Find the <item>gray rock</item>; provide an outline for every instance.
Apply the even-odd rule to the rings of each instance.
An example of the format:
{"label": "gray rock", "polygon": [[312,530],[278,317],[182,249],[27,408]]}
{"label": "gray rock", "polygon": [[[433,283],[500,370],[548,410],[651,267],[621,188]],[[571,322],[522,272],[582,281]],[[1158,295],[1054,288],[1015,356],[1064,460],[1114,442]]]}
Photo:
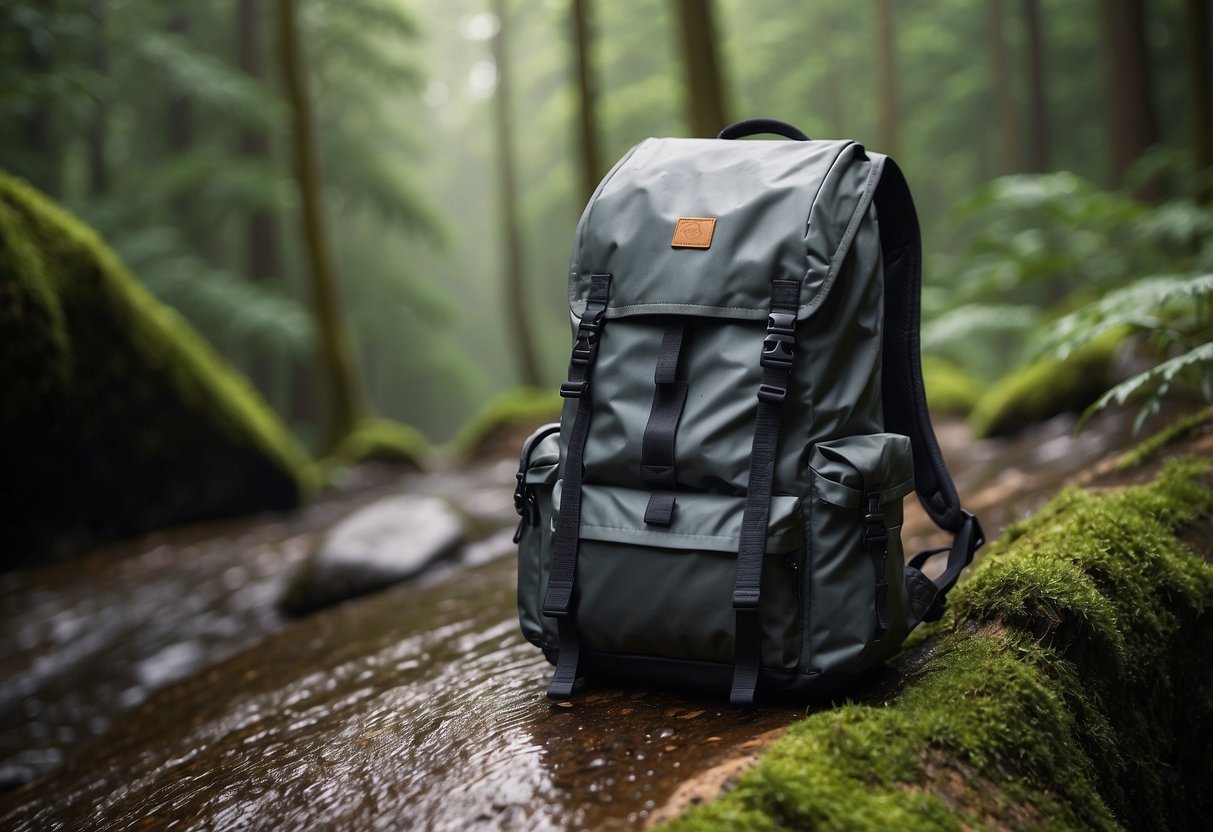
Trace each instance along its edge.
{"label": "gray rock", "polygon": [[465,539],[465,521],[448,503],[439,498],[413,495],[396,495],[362,508],[338,524],[323,538],[290,582],[281,604],[284,611],[295,615],[304,614],[382,589],[417,576],[438,560],[448,557],[461,547]]}

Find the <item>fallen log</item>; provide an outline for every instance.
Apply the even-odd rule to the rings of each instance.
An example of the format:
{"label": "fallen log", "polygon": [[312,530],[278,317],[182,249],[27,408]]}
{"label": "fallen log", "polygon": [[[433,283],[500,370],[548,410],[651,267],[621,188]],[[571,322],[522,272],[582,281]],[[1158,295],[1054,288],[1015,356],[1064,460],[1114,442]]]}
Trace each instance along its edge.
{"label": "fallen log", "polygon": [[1213,567],[1188,545],[1210,554],[1213,534],[1213,463],[1206,459],[1170,460],[1154,483],[1105,494],[1066,490],[1036,516],[1008,530],[968,581],[956,589],[944,620],[909,643],[889,698],[877,704],[852,704],[817,712],[797,724],[718,800],[690,810],[667,827],[672,830],[1057,828],[1061,829],[1198,829],[1211,813],[1213,720]]}

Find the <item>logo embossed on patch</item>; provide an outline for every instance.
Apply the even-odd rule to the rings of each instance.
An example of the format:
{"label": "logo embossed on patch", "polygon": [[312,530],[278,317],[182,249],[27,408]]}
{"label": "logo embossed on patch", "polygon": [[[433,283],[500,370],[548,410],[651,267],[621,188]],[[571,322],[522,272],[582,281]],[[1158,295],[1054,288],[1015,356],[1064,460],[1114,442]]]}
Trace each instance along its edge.
{"label": "logo embossed on patch", "polygon": [[677,221],[672,239],[671,246],[675,248],[690,248],[707,249],[711,246],[716,222],[716,218],[694,217],[680,217]]}

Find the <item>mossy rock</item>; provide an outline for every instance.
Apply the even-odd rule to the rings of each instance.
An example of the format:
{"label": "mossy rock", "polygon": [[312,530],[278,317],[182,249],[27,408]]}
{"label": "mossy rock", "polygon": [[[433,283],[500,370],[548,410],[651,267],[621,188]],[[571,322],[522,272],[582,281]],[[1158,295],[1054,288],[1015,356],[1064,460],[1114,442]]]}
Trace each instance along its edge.
{"label": "mossy rock", "polygon": [[511,444],[505,447],[511,440],[524,438],[527,433],[544,423],[559,420],[564,400],[555,391],[535,388],[516,388],[492,398],[458,433],[451,443],[456,456],[466,459],[517,449]]}
{"label": "mossy rock", "polygon": [[948,360],[933,356],[925,356],[922,360],[922,368],[926,395],[929,409],[934,413],[965,416],[974,408],[982,393],[984,384],[977,376]]}
{"label": "mossy rock", "polygon": [[24,182],[0,173],[0,388],[0,459],[5,460],[0,510],[4,544],[0,552],[0,569],[32,562],[166,525],[295,506],[313,480],[310,463],[284,426],[242,377],[228,367],[178,315],[158,302],[136,282],[97,235]]}
{"label": "mossy rock", "polygon": [[327,468],[342,467],[368,461],[386,462],[418,470],[422,469],[430,452],[429,443],[419,431],[409,425],[385,419],[369,419],[360,422],[350,434],[323,460],[322,465]]}
{"label": "mossy rock", "polygon": [[1115,382],[1112,377],[1113,361],[1117,348],[1127,336],[1127,331],[1118,329],[1107,333],[1077,349],[1064,359],[1045,357],[1010,372],[985,392],[976,404],[970,418],[970,424],[975,434],[980,437],[1008,435],[1028,426],[1067,412],[1080,412],[1093,403]]}
{"label": "mossy rock", "polygon": [[1040,828],[1093,830],[1202,828],[1207,823],[1213,767],[1208,744],[1213,727],[1213,680],[1207,661],[1213,649],[1213,566],[1186,546],[1177,535],[1190,529],[1207,535],[1213,504],[1209,460],[1171,460],[1155,483],[1101,496],[1078,490],[1065,491],[1035,517],[1009,530],[952,598],[945,619],[918,637],[902,658],[900,678],[887,702],[819,711],[796,725],[722,799],[686,813],[669,830],[748,830],[768,829],[909,830]]}

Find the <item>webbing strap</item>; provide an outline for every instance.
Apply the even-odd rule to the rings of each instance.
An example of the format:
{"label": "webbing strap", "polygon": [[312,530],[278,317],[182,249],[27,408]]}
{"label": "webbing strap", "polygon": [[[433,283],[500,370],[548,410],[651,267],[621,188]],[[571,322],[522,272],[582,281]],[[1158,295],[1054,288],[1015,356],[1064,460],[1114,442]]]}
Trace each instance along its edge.
{"label": "webbing strap", "polygon": [[571,358],[568,381],[561,385],[561,396],[577,399],[577,405],[562,471],[561,503],[553,541],[552,563],[542,613],[558,620],[559,646],[556,669],[547,694],[554,699],[566,699],[571,696],[579,658],[579,640],[576,628],[575,595],[576,562],[579,538],[585,442],[588,436],[592,408],[590,392],[590,380],[608,304],[611,275],[591,275],[591,289],[586,307],[578,326]]}
{"label": "webbing strap", "polygon": [[674,493],[676,485],[675,448],[677,429],[685,404],[688,388],[687,381],[678,381],[678,366],[685,334],[685,321],[679,320],[666,329],[658,355],[654,376],[655,388],[651,411],[642,440],[641,455],[641,474],[646,484],[653,489],[644,517],[646,524],[668,526],[671,522],[676,499]]}
{"label": "webbing strap", "polygon": [[772,282],[770,312],[761,356],[762,382],[757,392],[758,402],[751,456],[751,461],[736,570],[733,604],[736,617],[734,674],[730,699],[733,704],[751,705],[754,701],[761,665],[761,621],[760,617],[761,581],[778,442],[781,407],[786,397],[795,354],[795,330],[800,288],[799,281],[778,279]]}

